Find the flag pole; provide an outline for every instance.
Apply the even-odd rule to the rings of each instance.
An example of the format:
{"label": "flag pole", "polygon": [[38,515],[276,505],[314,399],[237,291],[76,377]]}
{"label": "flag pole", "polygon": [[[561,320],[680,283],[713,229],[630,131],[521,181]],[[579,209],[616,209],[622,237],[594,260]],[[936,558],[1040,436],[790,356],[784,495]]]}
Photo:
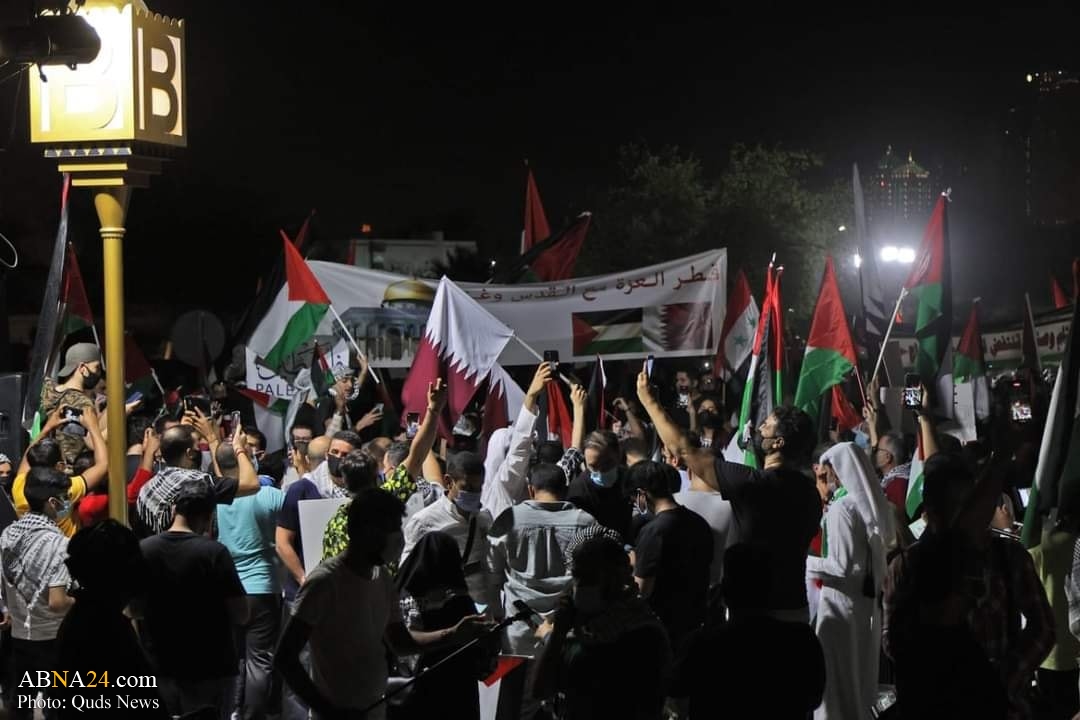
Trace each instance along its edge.
{"label": "flag pole", "polygon": [[908,292],[907,288],[902,288],[892,314],[890,320],[886,333],[882,340],[881,346],[875,366],[873,375],[871,376],[870,385],[875,383],[883,361],[886,345],[889,340],[895,324],[896,317],[900,310],[901,303],[906,296]]}
{"label": "flag pole", "polygon": [[367,365],[368,371],[376,384],[381,384],[381,381],[368,361],[365,353],[361,350],[353,336],[344,323],[342,319],[332,304],[328,307],[352,346],[357,351],[358,355]]}
{"label": "flag pole", "polygon": [[[542,355],[529,345],[522,340],[516,333],[511,335],[511,339],[516,340],[521,347],[541,362],[545,362]],[[573,382],[564,374],[560,372],[558,376],[567,386],[571,387],[579,383]]]}

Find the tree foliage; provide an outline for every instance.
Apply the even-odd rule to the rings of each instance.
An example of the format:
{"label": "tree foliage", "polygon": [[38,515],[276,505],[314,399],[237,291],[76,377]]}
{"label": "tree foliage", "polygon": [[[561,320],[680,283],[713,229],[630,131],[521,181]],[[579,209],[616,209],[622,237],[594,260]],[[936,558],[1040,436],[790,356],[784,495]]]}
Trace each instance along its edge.
{"label": "tree foliage", "polygon": [[718,247],[728,248],[730,268],[745,268],[758,295],[761,290],[765,268],[773,251],[784,268],[784,304],[793,309],[794,320],[805,320],[812,312],[826,253],[848,256],[853,238],[837,231],[839,226],[853,226],[851,191],[842,181],[825,177],[822,158],[814,153],[777,147],[734,145],[718,176],[709,179],[700,160],[671,146],[654,152],[642,144],[633,144],[621,149],[618,181],[599,198],[595,229],[578,264],[581,274],[608,272],[660,262]]}

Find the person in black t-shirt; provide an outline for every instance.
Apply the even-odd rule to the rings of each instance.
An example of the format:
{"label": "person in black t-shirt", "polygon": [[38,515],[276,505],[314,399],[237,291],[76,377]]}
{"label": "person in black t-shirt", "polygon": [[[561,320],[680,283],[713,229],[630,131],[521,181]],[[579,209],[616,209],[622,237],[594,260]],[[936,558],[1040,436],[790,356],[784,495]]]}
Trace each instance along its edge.
{"label": "person in black t-shirt", "polygon": [[698,514],[677,504],[672,496],[671,485],[673,477],[678,478],[677,471],[668,465],[650,461],[637,463],[630,471],[630,484],[640,511],[654,516],[640,531],[636,543],[634,575],[639,590],[666,628],[673,650],[678,653],[686,636],[705,623],[710,572],[714,548],[712,532],[706,521]]}
{"label": "person in black t-shirt", "polygon": [[144,626],[143,639],[156,671],[161,693],[171,714],[181,715],[212,707],[221,718],[229,718],[232,703],[231,688],[239,668],[234,639],[234,626],[246,622],[245,593],[232,559],[225,546],[205,536],[210,527],[216,501],[208,483],[196,481],[184,484],[176,498],[174,521],[167,531],[143,540],[140,545],[146,564],[146,593],[140,603]]}
{"label": "person in black t-shirt", "polygon": [[643,369],[637,380],[638,395],[665,445],[677,449],[686,462],[690,472],[707,484],[718,488],[723,497],[731,502],[735,520],[736,542],[767,548],[773,556],[771,590],[766,605],[769,612],[778,619],[810,621],[806,592],[806,558],[811,543],[817,534],[822,516],[821,500],[809,468],[810,453],[814,443],[813,423],[806,413],[796,408],[783,406],[775,409],[756,430],[755,441],[762,469],[724,461],[706,449],[695,448],[686,434],[673,423],[650,390],[647,373]]}
{"label": "person in black t-shirt", "polygon": [[626,539],[631,519],[631,508],[627,500],[627,468],[622,465],[618,439],[611,431],[595,431],[586,438],[583,453],[586,470],[571,481],[568,491],[567,500],[594,517],[598,523],[614,530]]}

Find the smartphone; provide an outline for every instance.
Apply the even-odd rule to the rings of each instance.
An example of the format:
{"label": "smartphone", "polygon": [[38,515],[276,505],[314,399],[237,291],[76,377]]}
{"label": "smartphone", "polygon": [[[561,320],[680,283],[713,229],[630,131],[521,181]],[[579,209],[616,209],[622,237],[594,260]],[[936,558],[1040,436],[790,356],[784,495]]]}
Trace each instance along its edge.
{"label": "smartphone", "polygon": [[909,409],[915,409],[921,407],[922,401],[920,390],[921,380],[919,375],[910,373],[905,375],[904,398],[904,406]]}
{"label": "smartphone", "polygon": [[559,366],[559,352],[556,350],[545,350],[543,353],[543,361],[546,363],[551,363],[554,369]]}
{"label": "smartphone", "polygon": [[190,412],[195,413],[197,410],[207,417],[211,416],[212,411],[210,403],[206,398],[197,396],[185,396],[183,400],[183,404],[185,412]]}
{"label": "smartphone", "polygon": [[139,401],[143,399],[143,392],[136,390],[126,399],[125,404],[131,404]]}
{"label": "smartphone", "polygon": [[419,427],[420,414],[415,412],[409,412],[406,417],[406,437],[411,440],[417,434]]}
{"label": "smartphone", "polygon": [[78,423],[83,413],[81,409],[69,406],[65,406],[62,411],[62,418],[67,422],[71,422]]}
{"label": "smartphone", "polygon": [[374,406],[373,411],[379,413],[383,413],[384,409],[384,403],[378,403]]}
{"label": "smartphone", "polygon": [[646,371],[647,377],[651,379],[653,374],[654,360],[655,359],[653,354],[648,354],[646,361]]}
{"label": "smartphone", "polygon": [[1014,422],[1023,423],[1030,422],[1032,419],[1032,409],[1030,403],[1019,401],[1015,401],[1011,407],[1011,417]]}

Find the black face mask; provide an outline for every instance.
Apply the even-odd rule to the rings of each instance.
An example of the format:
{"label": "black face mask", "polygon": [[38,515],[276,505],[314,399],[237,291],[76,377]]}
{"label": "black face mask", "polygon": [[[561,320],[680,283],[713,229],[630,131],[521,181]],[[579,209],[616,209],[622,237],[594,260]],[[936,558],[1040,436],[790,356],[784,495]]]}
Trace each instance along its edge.
{"label": "black face mask", "polygon": [[93,390],[104,377],[104,372],[100,370],[89,372],[82,378],[83,390]]}
{"label": "black face mask", "polygon": [[341,457],[332,455],[327,457],[326,461],[329,474],[335,477],[340,477],[341,465]]}
{"label": "black face mask", "polygon": [[707,411],[698,412],[697,421],[699,426],[705,428],[716,429],[722,427],[723,421],[719,414],[712,411]]}

